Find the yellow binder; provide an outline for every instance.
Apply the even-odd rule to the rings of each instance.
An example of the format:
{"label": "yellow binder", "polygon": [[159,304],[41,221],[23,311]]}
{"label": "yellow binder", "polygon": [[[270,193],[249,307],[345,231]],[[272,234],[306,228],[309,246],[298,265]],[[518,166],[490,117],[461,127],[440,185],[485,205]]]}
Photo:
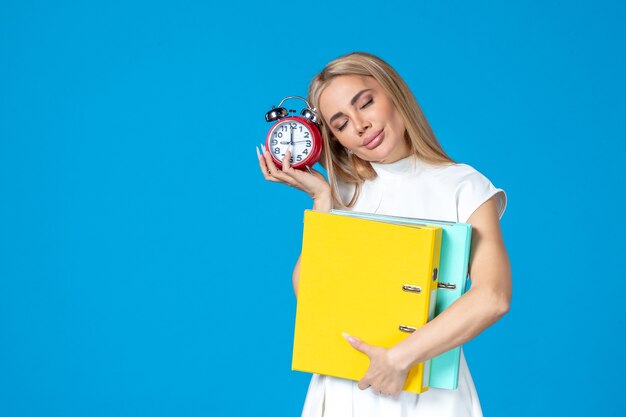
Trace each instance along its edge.
{"label": "yellow binder", "polygon": [[[292,364],[293,370],[329,375],[354,380],[364,377],[370,362],[366,355],[355,350],[342,336],[342,332],[358,337],[370,344],[389,348],[434,317],[441,241],[441,228],[436,226],[399,225],[306,210],[304,216],[304,226]],[[420,393],[428,389],[429,361],[417,365],[410,372],[403,390]]]}

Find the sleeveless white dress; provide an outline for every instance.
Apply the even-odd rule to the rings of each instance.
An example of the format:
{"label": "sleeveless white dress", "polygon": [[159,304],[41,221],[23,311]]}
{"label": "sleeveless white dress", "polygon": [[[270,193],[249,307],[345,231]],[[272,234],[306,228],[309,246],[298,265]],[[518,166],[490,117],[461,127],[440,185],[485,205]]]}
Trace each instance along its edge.
{"label": "sleeveless white dress", "polygon": [[[501,218],[505,210],[507,199],[504,191],[495,187],[486,177],[467,164],[456,164],[441,166],[432,165],[416,159],[412,156],[390,164],[372,164],[378,175],[375,179],[364,183],[359,197],[352,211],[458,222],[466,222],[474,211],[493,196],[497,196],[498,213]],[[375,394],[371,388],[360,390],[354,381],[316,374],[312,376],[301,417],[405,417],[414,416],[437,417],[482,417],[480,402],[464,356],[461,350],[458,390],[431,389],[420,395],[403,391],[397,398],[386,397]],[[345,203],[352,197],[353,187],[340,183],[340,195]]]}

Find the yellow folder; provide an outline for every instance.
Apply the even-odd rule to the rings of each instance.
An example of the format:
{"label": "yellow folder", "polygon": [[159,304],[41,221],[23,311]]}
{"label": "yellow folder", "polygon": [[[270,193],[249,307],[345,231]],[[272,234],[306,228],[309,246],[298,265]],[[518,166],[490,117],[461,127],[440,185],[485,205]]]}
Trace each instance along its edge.
{"label": "yellow folder", "polygon": [[[434,316],[442,230],[437,226],[400,225],[306,210],[304,216],[304,226],[292,364],[293,370],[329,375],[359,381],[365,374],[369,365],[369,357],[356,350],[341,336],[343,331],[370,344],[389,348],[404,339]],[[413,366],[403,390],[420,393],[428,389],[429,361]]]}

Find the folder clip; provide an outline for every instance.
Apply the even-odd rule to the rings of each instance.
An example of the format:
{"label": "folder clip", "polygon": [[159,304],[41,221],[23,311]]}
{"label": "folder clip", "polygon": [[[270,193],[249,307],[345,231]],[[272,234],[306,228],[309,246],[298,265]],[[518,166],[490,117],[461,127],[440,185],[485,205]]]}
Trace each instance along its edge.
{"label": "folder clip", "polygon": [[421,288],[418,286],[409,285],[407,284],[408,285],[403,285],[402,289],[404,290],[402,291],[408,292],[421,293]]}
{"label": "folder clip", "polygon": [[438,288],[443,289],[448,289],[452,290],[456,289],[456,284],[452,283],[439,282],[438,284]]}
{"label": "folder clip", "polygon": [[416,328],[409,326],[404,325],[400,325],[399,328],[400,331],[408,333],[412,333],[416,331]]}

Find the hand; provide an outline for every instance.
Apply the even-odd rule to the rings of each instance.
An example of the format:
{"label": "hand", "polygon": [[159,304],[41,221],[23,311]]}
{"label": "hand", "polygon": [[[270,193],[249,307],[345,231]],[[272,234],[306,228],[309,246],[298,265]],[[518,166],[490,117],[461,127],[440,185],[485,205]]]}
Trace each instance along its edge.
{"label": "hand", "polygon": [[390,350],[368,344],[356,337],[345,334],[343,335],[355,349],[367,355],[370,360],[369,368],[364,377],[359,381],[358,385],[359,389],[364,390],[370,387],[377,393],[384,396],[388,396],[397,397],[401,392],[409,372],[410,368],[404,369],[398,366],[390,354]]}
{"label": "hand", "polygon": [[331,195],[330,186],[322,174],[312,168],[310,172],[293,169],[289,161],[291,157],[291,150],[288,149],[282,162],[282,170],[277,167],[274,163],[272,157],[265,147],[262,145],[263,152],[261,153],[257,150],[260,168],[266,180],[273,182],[283,183],[303,191],[310,195],[315,200],[322,199],[326,199],[329,205],[328,210],[330,210]]}

